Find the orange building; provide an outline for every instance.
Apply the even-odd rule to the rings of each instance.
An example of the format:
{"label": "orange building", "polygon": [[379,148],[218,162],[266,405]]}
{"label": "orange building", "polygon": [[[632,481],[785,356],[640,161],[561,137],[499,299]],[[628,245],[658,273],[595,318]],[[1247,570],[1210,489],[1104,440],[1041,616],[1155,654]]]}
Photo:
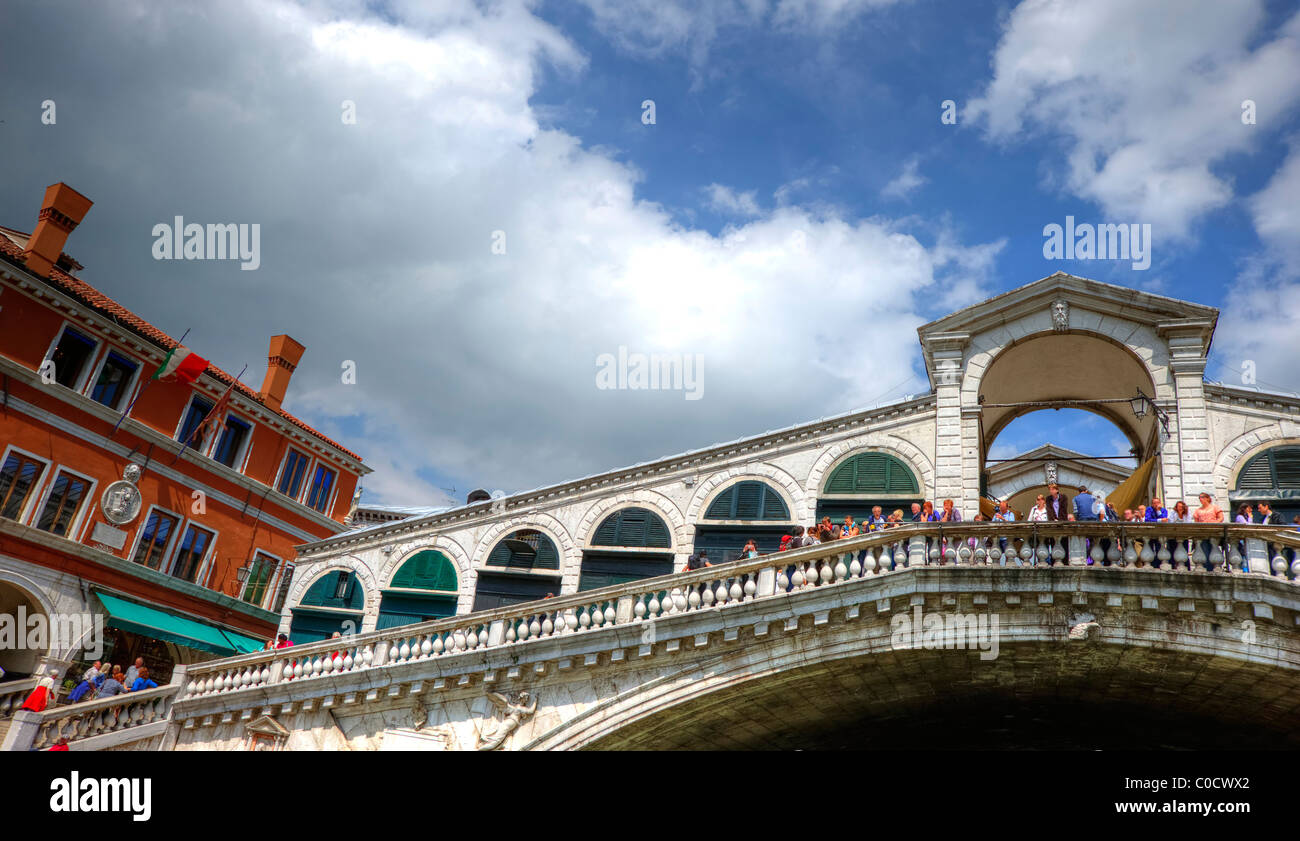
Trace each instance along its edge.
{"label": "orange building", "polygon": [[[292,579],[295,546],[341,533],[360,477],[369,472],[359,457],[280,408],[304,347],[284,334],[270,339],[267,374],[260,392],[250,389],[213,364],[194,368],[198,379],[151,379],[178,342],[75,276],[82,267],[62,249],[92,203],[62,182],[48,188],[32,235],[0,227],[0,620],[28,619],[27,646],[0,645],[0,664],[12,678],[32,673],[46,662],[61,669],[99,655],[124,667],[141,655],[160,684],[175,665],[258,648],[273,635]],[[79,639],[59,638],[54,628],[76,616],[102,617],[103,634],[83,627]],[[45,616],[48,644],[35,635],[36,616]],[[202,424],[216,406],[223,413]],[[220,400],[234,382],[227,404]]]}

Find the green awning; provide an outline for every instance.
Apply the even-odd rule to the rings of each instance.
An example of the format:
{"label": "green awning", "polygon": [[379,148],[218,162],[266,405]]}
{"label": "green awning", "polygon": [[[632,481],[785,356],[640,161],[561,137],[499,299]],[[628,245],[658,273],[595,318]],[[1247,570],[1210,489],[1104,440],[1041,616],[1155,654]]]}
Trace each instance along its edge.
{"label": "green awning", "polygon": [[140,604],[101,592],[95,591],[108,614],[107,625],[126,631],[140,634],[186,647],[225,656],[261,650],[266,643],[247,636],[210,625],[173,612]]}

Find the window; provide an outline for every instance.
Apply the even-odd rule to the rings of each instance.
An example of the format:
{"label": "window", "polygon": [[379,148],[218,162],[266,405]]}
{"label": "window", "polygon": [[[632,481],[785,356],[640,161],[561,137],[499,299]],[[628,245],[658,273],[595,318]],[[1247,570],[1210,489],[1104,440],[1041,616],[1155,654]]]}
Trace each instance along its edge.
{"label": "window", "polygon": [[192,399],[181,426],[176,440],[198,447],[202,442],[189,440],[213,407],[212,403],[195,395]]}
{"label": "window", "polygon": [[790,516],[785,502],[774,489],[762,482],[756,481],[742,481],[733,485],[714,498],[704,516],[706,520],[720,519],[727,520],[788,520]]}
{"label": "window", "polygon": [[509,534],[496,544],[486,560],[486,565],[519,570],[543,569],[560,570],[560,556],[554,542],[544,534],[536,530],[524,529]]}
{"label": "window", "polygon": [[246,602],[260,606],[265,598],[279,564],[279,560],[258,551],[252,564],[250,572],[246,580],[242,599]]}
{"label": "window", "polygon": [[404,562],[391,581],[390,588],[382,593],[376,630],[380,630],[455,615],[457,607],[458,577],[455,566],[442,552],[426,549],[416,553]]}
{"label": "window", "polygon": [[247,439],[251,429],[251,425],[233,416],[228,417],[213,454],[213,459],[229,467],[234,467],[242,451],[243,444]]}
{"label": "window", "polygon": [[57,476],[52,486],[44,507],[36,523],[37,528],[66,538],[90,486],[87,481],[61,471]]}
{"label": "window", "polygon": [[186,530],[173,564],[171,574],[186,581],[195,582],[200,568],[214,537],[213,532],[191,524]]}
{"label": "window", "polygon": [[297,451],[290,449],[286,457],[277,490],[281,493],[293,498],[297,499],[301,491],[302,484],[308,464],[308,457]]}
{"label": "window", "polygon": [[306,504],[310,507],[322,513],[326,513],[336,474],[332,471],[322,466],[316,466]]}
{"label": "window", "polygon": [[155,509],[150,514],[140,537],[134,557],[134,561],[156,570],[161,568],[161,563],[166,554],[170,539],[177,527],[179,519],[160,510]]}
{"label": "window", "polygon": [[289,593],[295,570],[295,565],[291,562],[285,564],[285,568],[278,586],[277,585],[275,599],[272,605],[271,610],[276,613],[282,612]]}
{"label": "window", "polygon": [[112,409],[120,408],[124,397],[139,366],[132,360],[114,351],[110,351],[101,367],[99,376],[91,394],[92,399]]}
{"label": "window", "polygon": [[96,345],[94,340],[71,328],[66,328],[49,358],[54,366],[53,376],[56,382],[70,388],[75,388]]}
{"label": "window", "polygon": [[18,453],[11,453],[6,459],[0,471],[0,516],[16,520],[20,518],[27,498],[43,471],[45,464]]}

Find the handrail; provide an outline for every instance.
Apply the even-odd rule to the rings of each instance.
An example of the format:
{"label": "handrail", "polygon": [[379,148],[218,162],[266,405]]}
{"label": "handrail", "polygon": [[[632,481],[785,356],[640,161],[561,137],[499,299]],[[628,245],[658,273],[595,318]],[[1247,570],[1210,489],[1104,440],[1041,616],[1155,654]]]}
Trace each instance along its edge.
{"label": "handrail", "polygon": [[12,716],[36,687],[39,681],[37,677],[0,682],[0,718]]}
{"label": "handrail", "polygon": [[[1291,542],[1278,527],[1245,524],[1059,522],[915,523],[807,547],[552,598],[191,665],[180,700],[237,690],[474,650],[726,604],[877,574],[902,566],[984,563],[1107,563],[1160,562],[1187,571],[1197,564],[1211,563],[1238,573],[1286,576],[1287,562],[1265,557],[1265,545]],[[1092,541],[1092,562],[1082,552],[1086,540]],[[1111,541],[1105,553],[1100,538]],[[1300,561],[1291,570],[1300,575]]]}
{"label": "handrail", "polygon": [[41,712],[33,747],[38,750],[51,746],[62,736],[70,740],[82,739],[165,720],[169,717],[171,705],[184,687],[180,684],[168,684],[154,688],[125,693],[110,697],[54,706]]}

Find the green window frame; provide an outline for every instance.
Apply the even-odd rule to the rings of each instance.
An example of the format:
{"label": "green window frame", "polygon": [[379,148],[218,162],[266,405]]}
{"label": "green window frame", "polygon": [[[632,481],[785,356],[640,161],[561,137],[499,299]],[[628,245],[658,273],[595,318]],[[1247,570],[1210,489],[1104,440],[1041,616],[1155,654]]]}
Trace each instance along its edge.
{"label": "green window frame", "polygon": [[853,456],[836,467],[823,484],[822,493],[840,495],[911,496],[920,493],[919,482],[910,468],[898,458],[882,452],[864,452]]}

